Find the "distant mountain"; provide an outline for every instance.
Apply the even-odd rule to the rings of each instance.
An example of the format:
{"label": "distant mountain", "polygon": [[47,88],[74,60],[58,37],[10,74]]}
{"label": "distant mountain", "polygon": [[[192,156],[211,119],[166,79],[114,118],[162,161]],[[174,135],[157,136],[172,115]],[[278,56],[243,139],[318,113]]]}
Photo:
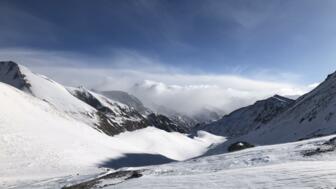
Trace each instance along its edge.
{"label": "distant mountain", "polygon": [[211,108],[204,108],[200,110],[192,115],[191,117],[196,120],[200,123],[204,124],[216,121],[220,119],[224,114],[223,110]]}
{"label": "distant mountain", "polygon": [[258,129],[269,122],[275,117],[293,105],[294,101],[290,99],[277,95],[276,95],[267,99],[258,101],[252,105],[245,107],[239,109],[229,114],[224,116],[223,118],[209,124],[201,125],[194,128],[194,130],[203,130],[214,134],[219,135],[230,137],[235,137],[243,135],[248,133],[254,130]]}
{"label": "distant mountain", "polygon": [[200,125],[208,124],[215,121],[216,121],[221,118],[220,114],[224,112],[218,110],[214,110],[206,108],[204,108],[201,110],[195,113],[190,113],[190,115],[187,115],[183,113],[178,112],[178,109],[174,110],[162,105],[153,105],[155,110],[156,111],[161,114],[165,115],[179,125],[184,125],[190,129],[191,131],[195,126]]}
{"label": "distant mountain", "polygon": [[88,90],[83,87],[76,88],[72,88],[68,87],[68,89],[74,96],[98,110],[98,114],[100,119],[100,123],[98,126],[99,128],[110,135],[117,134],[124,131],[131,131],[147,127],[148,124],[145,118],[138,112],[133,108],[119,102],[114,101],[104,96]]}
{"label": "distant mountain", "polygon": [[157,112],[160,114],[165,115],[175,122],[176,124],[180,125],[184,125],[189,128],[191,129],[192,128],[197,124],[199,123],[198,121],[184,114],[180,113],[175,110],[173,110],[162,105],[153,105],[154,108],[156,112]]}
{"label": "distant mountain", "polygon": [[111,99],[125,104],[133,108],[143,115],[143,116],[147,118],[147,121],[151,123],[152,125],[156,125],[160,124],[162,125],[157,126],[164,130],[169,131],[176,131],[186,133],[184,132],[189,132],[191,128],[197,124],[197,122],[186,116],[180,115],[176,116],[166,112],[167,111],[156,111],[152,110],[144,105],[138,98],[126,92],[120,91],[102,91],[98,92],[100,93],[107,97]]}
{"label": "distant mountain", "polygon": [[100,93],[109,98],[110,99],[120,102],[134,108],[137,111],[143,115],[147,115],[153,113],[153,111],[143,105],[143,103],[136,97],[126,92],[122,91],[102,91],[98,93]]}

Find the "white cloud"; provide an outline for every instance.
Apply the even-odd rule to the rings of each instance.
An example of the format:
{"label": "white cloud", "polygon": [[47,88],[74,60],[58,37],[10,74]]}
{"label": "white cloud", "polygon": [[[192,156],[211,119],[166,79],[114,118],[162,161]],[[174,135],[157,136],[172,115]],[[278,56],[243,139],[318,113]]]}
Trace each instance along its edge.
{"label": "white cloud", "polygon": [[190,74],[161,65],[158,60],[144,56],[133,51],[122,50],[116,51],[105,57],[92,57],[76,54],[72,54],[60,52],[37,51],[22,49],[0,49],[0,56],[4,59],[9,59],[25,65],[34,71],[46,75],[63,84],[71,86],[76,86],[83,85],[89,88],[93,88],[101,90],[122,90],[127,91],[139,97],[146,105],[151,106],[154,104],[163,105],[183,113],[192,114],[203,108],[219,108],[229,112],[235,109],[252,103],[257,100],[271,96],[275,94],[286,95],[300,95],[312,89],[312,85],[308,86],[300,85],[284,82],[274,80],[270,81],[261,80],[256,78],[251,79],[236,75]]}

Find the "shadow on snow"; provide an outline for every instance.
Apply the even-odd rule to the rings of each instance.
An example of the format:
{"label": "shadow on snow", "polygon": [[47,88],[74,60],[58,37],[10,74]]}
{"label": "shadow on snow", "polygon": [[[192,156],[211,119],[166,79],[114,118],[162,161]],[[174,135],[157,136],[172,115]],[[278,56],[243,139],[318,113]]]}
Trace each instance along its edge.
{"label": "shadow on snow", "polygon": [[111,159],[103,162],[98,166],[107,168],[118,169],[124,167],[137,167],[153,165],[165,164],[166,163],[174,162],[175,160],[170,159],[164,156],[155,154],[135,154],[129,153],[131,154],[125,154],[124,156],[117,159]]}

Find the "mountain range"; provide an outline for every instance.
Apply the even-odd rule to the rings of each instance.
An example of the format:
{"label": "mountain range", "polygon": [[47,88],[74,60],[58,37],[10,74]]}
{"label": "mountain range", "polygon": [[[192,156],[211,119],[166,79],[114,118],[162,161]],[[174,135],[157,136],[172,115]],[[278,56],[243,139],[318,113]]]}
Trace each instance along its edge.
{"label": "mountain range", "polygon": [[[112,172],[114,176],[109,182],[98,186],[106,187],[125,182],[121,187],[130,188],[140,185],[150,189],[156,181],[161,181],[156,187],[169,187],[168,183],[159,178],[174,177],[177,183],[184,184],[183,175],[197,183],[203,174],[212,175],[217,182],[221,182],[219,178],[223,179],[217,172],[227,176],[230,174],[217,169],[228,169],[232,175],[240,175],[233,170],[247,170],[248,166],[269,166],[273,169],[285,174],[284,167],[276,166],[281,163],[289,164],[304,161],[333,161],[336,156],[327,154],[334,153],[336,146],[333,138],[336,131],[336,72],[328,76],[326,80],[310,92],[294,100],[277,95],[256,102],[246,107],[241,108],[221,117],[215,112],[205,109],[201,115],[192,117],[161,107],[161,111],[153,110],[145,106],[137,97],[122,91],[102,91],[90,90],[83,87],[66,87],[47,77],[33,72],[26,67],[11,61],[1,61],[0,66],[0,147],[1,151],[0,176],[3,188],[44,188],[44,183],[49,183],[50,188],[61,188],[54,185],[74,185],[89,180],[92,187],[105,182],[107,176]],[[310,169],[319,171],[313,164],[306,163],[304,168],[296,165],[296,169]],[[141,167],[148,165],[153,166],[143,168],[118,169],[124,167]],[[138,180],[142,182],[127,180],[143,176],[148,175]],[[172,163],[155,167],[153,164]],[[276,178],[283,176],[271,172]],[[256,168],[258,173],[262,174],[261,169]],[[229,152],[240,150],[244,151],[230,153]],[[234,162],[235,157],[240,161]],[[285,159],[282,163],[279,158]]]}

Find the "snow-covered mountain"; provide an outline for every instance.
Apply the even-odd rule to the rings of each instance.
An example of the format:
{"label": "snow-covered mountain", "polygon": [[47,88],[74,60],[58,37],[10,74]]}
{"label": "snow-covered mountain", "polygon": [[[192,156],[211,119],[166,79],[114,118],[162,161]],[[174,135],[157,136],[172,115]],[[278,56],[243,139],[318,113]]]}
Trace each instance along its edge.
{"label": "snow-covered mountain", "polygon": [[336,133],[336,72],[327,76],[326,80],[313,90],[305,95],[297,99],[291,107],[279,115],[267,124],[262,130],[251,133],[251,136],[246,137],[256,142],[268,144],[271,143],[278,143],[299,140],[320,136],[328,135]]}
{"label": "snow-covered mountain", "polygon": [[[185,123],[186,117],[176,117],[185,127],[178,124],[170,117],[154,113],[148,109],[137,98],[118,91],[116,97],[110,98],[82,87],[76,88],[64,86],[44,76],[33,73],[24,66],[9,61],[0,63],[0,188],[60,188],[66,185],[75,185],[79,183],[85,188],[89,182],[89,187],[120,188],[242,188],[248,186],[255,188],[294,187],[313,187],[322,186],[328,188],[335,185],[335,176],[336,126],[336,72],[332,74],[314,90],[296,100],[290,99],[276,95],[267,99],[258,101],[254,104],[237,110],[210,124],[199,125],[195,128],[196,134],[189,136],[185,134],[191,126]],[[224,153],[234,144],[239,146],[243,144],[253,148],[231,153]],[[135,166],[132,168],[117,169],[125,166]],[[308,139],[325,135],[332,135],[315,139]],[[164,165],[154,166],[154,164],[169,163]],[[233,151],[241,148],[231,148]],[[142,167],[149,164],[153,166]]]}
{"label": "snow-covered mountain", "polygon": [[[329,135],[336,133],[336,116],[336,72],[329,75],[326,80],[313,90],[297,99],[283,110],[270,117],[273,119],[268,119],[267,113],[258,120],[266,120],[265,124],[257,124],[256,128],[242,134],[231,137],[224,143],[209,151],[206,155],[222,153],[228,150],[229,146],[239,141],[243,141],[255,145],[266,145],[297,141],[317,137]],[[255,115],[246,120],[239,123],[236,127],[245,127],[246,122],[251,123],[258,114],[251,114]],[[211,129],[205,128],[203,130],[209,130],[214,129],[215,130],[222,127],[211,127]],[[227,135],[224,130],[223,136]],[[243,120],[243,117],[238,117],[236,117]]]}
{"label": "snow-covered mountain", "polygon": [[62,112],[66,113],[79,120],[82,120],[87,123],[94,127],[97,122],[98,116],[96,115],[97,111],[92,107],[73,96],[65,87],[54,81],[42,75],[36,74],[32,72],[27,68],[14,62],[10,61],[4,61],[0,63],[0,82],[6,83],[26,92],[40,99],[49,103],[53,106],[58,110]]}
{"label": "snow-covered mountain", "polygon": [[143,115],[147,115],[153,113],[153,111],[145,106],[138,98],[126,92],[122,91],[102,91],[98,93],[100,93],[109,98],[110,99],[120,102],[129,106],[130,107],[134,108],[137,111]]}
{"label": "snow-covered mountain", "polygon": [[67,89],[71,92],[70,93],[79,99],[88,104],[97,110],[97,114],[100,119],[100,123],[97,127],[110,135],[114,135],[126,131],[131,131],[147,127],[149,125],[141,114],[135,110],[133,108],[119,102],[114,101],[104,96],[88,90],[85,87],[73,88],[68,87]]}
{"label": "snow-covered mountain", "polygon": [[202,130],[218,135],[229,137],[235,137],[243,135],[248,133],[261,127],[271,121],[275,117],[290,107],[295,101],[278,95],[276,95],[267,99],[258,101],[252,105],[245,107],[239,109],[227,115],[223,116],[223,118],[210,124],[200,125],[194,128],[194,130]]}
{"label": "snow-covered mountain", "polygon": [[109,98],[110,99],[120,102],[134,108],[135,110],[144,115],[148,115],[152,113],[153,113],[153,111],[146,107],[144,105],[138,98],[126,92],[122,91],[102,91],[98,93],[100,93]]}
{"label": "snow-covered mountain", "polygon": [[109,98],[127,105],[133,108],[144,116],[150,124],[157,126],[157,127],[167,131],[176,131],[186,133],[184,132],[189,132],[191,128],[197,124],[198,123],[194,120],[186,116],[173,114],[175,115],[173,115],[166,112],[159,111],[161,112],[156,112],[147,107],[136,97],[128,93],[121,91],[101,91],[103,92],[98,92]]}
{"label": "snow-covered mountain", "polygon": [[207,124],[218,120],[224,115],[224,111],[220,109],[216,108],[202,108],[202,109],[194,113],[191,117],[199,123],[202,124]]}
{"label": "snow-covered mountain", "polygon": [[[52,103],[56,99],[50,98],[51,102],[32,95],[4,83],[0,82],[0,147],[1,151],[0,156],[0,188],[16,188],[18,184],[23,188],[34,188],[34,186],[28,187],[26,182],[31,182],[37,179],[54,178],[67,175],[71,177],[78,173],[101,172],[100,165],[107,161],[114,160],[120,158],[126,158],[132,154],[137,154],[136,157],[140,158],[153,157],[161,157],[158,159],[179,160],[183,160],[200,155],[206,151],[209,146],[215,143],[221,142],[224,139],[204,133],[199,137],[191,138],[185,135],[176,132],[170,133],[154,127],[148,127],[131,132],[124,132],[112,137],[100,132],[95,128],[88,124],[80,120]],[[34,83],[37,79],[32,83],[29,89],[33,92],[37,89]],[[104,98],[98,95],[97,98],[104,102]],[[70,94],[64,89],[62,94]],[[92,106],[88,106],[89,111],[91,109],[96,110]],[[110,104],[101,104],[107,108]],[[79,100],[75,103],[81,104],[83,102]],[[61,188],[59,185],[52,188]],[[44,184],[40,188],[46,188]],[[72,89],[75,91],[83,89]],[[90,95],[97,95],[93,93]]]}
{"label": "snow-covered mountain", "polygon": [[213,109],[205,108],[196,112],[193,112],[189,114],[191,115],[187,115],[178,111],[177,109],[175,110],[168,108],[162,105],[153,105],[155,111],[166,116],[171,120],[177,124],[182,126],[186,126],[189,130],[193,130],[194,126],[208,124],[217,120],[221,118],[220,114],[223,113],[221,110],[217,110]]}
{"label": "snow-covered mountain", "polygon": [[[114,135],[126,131],[131,131],[143,128],[149,126],[154,126],[168,131],[187,132],[184,126],[168,122],[164,116],[152,115],[151,119],[147,119],[146,116],[139,112],[134,108],[123,103],[112,100],[104,96],[88,90],[83,87],[75,88],[65,87],[58,83],[42,75],[31,72],[29,69],[14,62],[8,61],[0,62],[0,82],[4,82],[28,93],[53,105],[59,111],[63,112],[76,119],[87,124],[96,129],[109,135]],[[135,98],[130,97],[128,103],[132,105],[137,104],[139,105]],[[121,101],[127,101],[118,99]]]}
{"label": "snow-covered mountain", "polygon": [[177,130],[189,131],[198,124],[210,123],[211,122],[219,119],[220,118],[219,114],[220,110],[212,110],[208,108],[205,108],[190,116],[180,113],[175,110],[173,110],[161,105],[153,105],[154,110],[147,107],[135,96],[123,91],[96,91],[99,93],[113,100],[120,102],[129,106],[133,108],[140,113],[145,117],[151,115],[149,119],[153,120],[153,112],[157,116],[155,119],[161,118],[173,123],[174,124],[181,128]]}
{"label": "snow-covered mountain", "polygon": [[191,117],[184,114],[180,113],[175,110],[173,110],[162,105],[160,105],[154,104],[156,105],[152,105],[156,113],[157,112],[160,114],[165,115],[168,117],[177,124],[180,125],[185,125],[186,127],[191,129],[193,127],[197,124],[198,124],[198,121],[192,118]]}

